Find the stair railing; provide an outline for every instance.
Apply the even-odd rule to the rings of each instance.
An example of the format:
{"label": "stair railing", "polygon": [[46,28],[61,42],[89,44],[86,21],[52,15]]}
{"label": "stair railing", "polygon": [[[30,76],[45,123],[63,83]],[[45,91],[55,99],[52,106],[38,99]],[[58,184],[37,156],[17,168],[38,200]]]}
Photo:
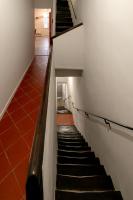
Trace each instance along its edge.
{"label": "stair railing", "polygon": [[48,100],[50,81],[51,69],[52,51],[52,46],[51,48],[48,63],[46,71],[46,75],[44,83],[44,89],[42,101],[42,105],[40,110],[40,114],[37,125],[34,138],[29,164],[29,168],[28,173],[26,185],[26,200],[43,200],[43,192],[42,173],[42,167],[44,148],[45,135],[46,127],[47,112],[48,104]]}
{"label": "stair railing", "polygon": [[121,127],[129,130],[133,130],[133,127],[127,126],[122,124],[109,119],[102,116],[97,115],[89,112],[87,112],[82,109],[76,107],[74,101],[73,103],[72,98],[73,97],[69,96],[65,99],[65,101],[69,101],[73,109],[74,109],[78,112],[84,113],[83,114],[84,116],[90,120],[91,120],[91,116],[97,118],[104,120],[105,124],[109,127],[110,130],[111,128],[111,124],[110,123],[114,124]]}
{"label": "stair railing", "polygon": [[67,0],[70,2],[73,12],[75,19],[77,19],[76,10],[75,12],[74,6],[72,0]]}

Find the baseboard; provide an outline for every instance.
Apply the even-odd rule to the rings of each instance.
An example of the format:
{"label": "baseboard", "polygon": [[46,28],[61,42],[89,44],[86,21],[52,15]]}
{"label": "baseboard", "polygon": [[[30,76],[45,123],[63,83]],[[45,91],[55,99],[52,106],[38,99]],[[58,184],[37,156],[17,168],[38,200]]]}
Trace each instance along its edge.
{"label": "baseboard", "polygon": [[1,120],[6,111],[14,96],[22,81],[30,66],[34,58],[34,55],[31,60],[27,66],[27,67],[23,74],[18,82],[18,83],[11,95],[6,104],[4,108],[0,114],[0,120]]}

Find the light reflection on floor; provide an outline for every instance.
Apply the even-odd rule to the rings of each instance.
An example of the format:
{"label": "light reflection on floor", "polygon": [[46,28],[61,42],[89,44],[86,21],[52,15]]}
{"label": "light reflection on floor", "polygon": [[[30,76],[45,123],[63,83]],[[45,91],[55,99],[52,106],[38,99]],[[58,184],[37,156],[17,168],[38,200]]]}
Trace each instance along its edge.
{"label": "light reflection on floor", "polygon": [[35,55],[41,55],[39,56],[44,55],[48,55],[49,53],[49,37],[47,36],[43,37],[36,37],[35,40]]}

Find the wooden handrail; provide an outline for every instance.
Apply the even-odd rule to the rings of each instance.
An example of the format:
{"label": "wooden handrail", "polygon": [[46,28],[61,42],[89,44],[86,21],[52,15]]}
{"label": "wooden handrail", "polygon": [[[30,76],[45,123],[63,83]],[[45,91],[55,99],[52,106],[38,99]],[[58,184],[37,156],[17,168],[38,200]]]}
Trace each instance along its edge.
{"label": "wooden handrail", "polygon": [[48,63],[46,73],[46,75],[44,83],[44,89],[42,101],[42,105],[40,110],[40,114],[37,125],[35,133],[34,140],[32,148],[29,166],[29,168],[26,185],[26,200],[43,200],[43,193],[42,174],[42,166],[44,149],[44,145],[46,126],[47,112],[48,104],[48,100],[50,81],[51,68],[52,52],[52,46],[51,48]]}
{"label": "wooden handrail", "polygon": [[76,20],[77,18],[77,16],[75,11],[74,6],[72,2],[72,0],[69,0],[71,4],[72,8],[75,18]]}
{"label": "wooden handrail", "polygon": [[51,37],[51,39],[54,39],[62,35],[75,29],[83,25],[83,23],[80,23],[76,25],[71,28],[66,30],[61,33]]}
{"label": "wooden handrail", "polygon": [[114,121],[102,116],[97,115],[93,113],[87,112],[82,109],[76,107],[74,103],[74,101],[73,103],[70,99],[71,97],[70,95],[69,97],[65,99],[65,101],[68,100],[71,102],[72,106],[76,111],[84,113],[85,116],[90,119],[91,115],[92,116],[96,118],[98,118],[104,120],[105,124],[109,125],[109,126],[111,130],[111,126],[110,123],[114,124],[121,127],[125,128],[129,130],[133,130],[133,127],[127,126],[120,123]]}

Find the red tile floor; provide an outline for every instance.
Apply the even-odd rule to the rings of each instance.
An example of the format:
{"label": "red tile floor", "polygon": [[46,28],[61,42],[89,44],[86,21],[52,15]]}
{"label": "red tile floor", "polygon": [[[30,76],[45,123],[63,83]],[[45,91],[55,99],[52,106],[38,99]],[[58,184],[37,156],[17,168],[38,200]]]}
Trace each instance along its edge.
{"label": "red tile floor", "polygon": [[57,120],[56,121],[57,125],[74,125],[74,122],[72,114],[57,114]]}
{"label": "red tile floor", "polygon": [[14,97],[0,123],[0,200],[25,200],[25,184],[27,173],[29,157],[30,152],[35,129],[42,95],[45,76],[46,67],[48,59],[48,56],[36,56],[34,60],[26,74],[23,80]]}

